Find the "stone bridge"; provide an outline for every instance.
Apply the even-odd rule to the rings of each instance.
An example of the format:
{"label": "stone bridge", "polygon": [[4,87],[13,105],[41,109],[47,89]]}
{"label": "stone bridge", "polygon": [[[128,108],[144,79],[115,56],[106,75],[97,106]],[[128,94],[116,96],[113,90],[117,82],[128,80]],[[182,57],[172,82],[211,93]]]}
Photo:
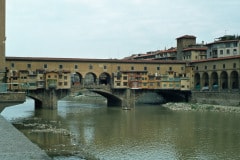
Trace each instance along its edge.
{"label": "stone bridge", "polygon": [[[73,92],[78,93],[76,92],[80,92],[84,89],[86,89],[90,91],[98,94],[106,98],[107,100],[107,106],[110,107],[121,107],[125,109],[130,109],[135,107],[135,103],[140,99],[140,100],[144,100],[146,94],[156,93],[155,94],[154,96],[158,95],[162,97],[164,100],[164,102],[173,101],[188,101],[189,98],[191,94],[191,92],[189,91],[172,90],[150,89],[132,89],[128,88],[122,89],[114,89],[109,86],[106,86],[97,85],[93,86],[77,87],[72,87],[71,90],[60,90],[50,89],[46,90],[46,89],[31,90],[27,91],[26,95],[31,98],[34,99],[35,103],[35,108],[56,109],[57,109],[57,101],[69,95]],[[156,97],[151,97],[151,99],[154,99],[158,97]]]}

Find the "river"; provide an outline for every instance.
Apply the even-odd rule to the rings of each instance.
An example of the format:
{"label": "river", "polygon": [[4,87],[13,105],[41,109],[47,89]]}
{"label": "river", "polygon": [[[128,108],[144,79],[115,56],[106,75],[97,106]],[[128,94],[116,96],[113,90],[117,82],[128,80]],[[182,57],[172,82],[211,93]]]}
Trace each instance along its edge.
{"label": "river", "polygon": [[176,160],[189,159],[208,159],[212,160],[219,159],[240,159],[240,113],[215,112],[207,111],[203,112],[189,111],[172,111],[158,105],[136,105],[135,109],[129,110],[123,110],[120,108],[110,108],[103,104],[94,104],[82,103],[74,101],[59,101],[58,106],[58,110],[34,110],[34,102],[29,99],[23,104],[7,108],[1,113],[6,119],[12,123],[32,141],[43,149],[55,160],[99,159],[102,160],[123,160],[170,159]]}

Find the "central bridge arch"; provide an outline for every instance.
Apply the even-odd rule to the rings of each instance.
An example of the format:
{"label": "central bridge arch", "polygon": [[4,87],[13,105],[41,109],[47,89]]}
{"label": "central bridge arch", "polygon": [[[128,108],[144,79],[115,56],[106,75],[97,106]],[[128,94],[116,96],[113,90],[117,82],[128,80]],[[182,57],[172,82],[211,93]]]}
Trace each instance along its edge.
{"label": "central bridge arch", "polygon": [[99,89],[91,89],[89,90],[93,92],[101,95],[107,99],[107,106],[122,106],[122,102],[123,100],[119,97],[116,96],[109,92],[105,90]]}

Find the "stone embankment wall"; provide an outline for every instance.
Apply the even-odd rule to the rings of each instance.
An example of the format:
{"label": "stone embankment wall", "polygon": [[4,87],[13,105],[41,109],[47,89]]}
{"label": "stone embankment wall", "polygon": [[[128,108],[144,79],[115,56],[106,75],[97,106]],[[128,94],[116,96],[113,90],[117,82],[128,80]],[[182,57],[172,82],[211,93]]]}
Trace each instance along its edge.
{"label": "stone embankment wall", "polygon": [[7,92],[5,93],[0,93],[0,114],[4,109],[6,107],[11,106],[19,104],[24,103],[26,99],[26,94],[23,92],[11,93],[13,92]]}
{"label": "stone embankment wall", "polygon": [[217,105],[232,106],[239,106],[240,108],[240,93],[238,92],[199,92],[193,91],[191,97],[190,102],[198,103],[211,104]]}
{"label": "stone embankment wall", "polygon": [[26,98],[26,94],[23,92],[11,93],[13,92],[8,92],[6,93],[0,93],[0,102],[24,102]]}

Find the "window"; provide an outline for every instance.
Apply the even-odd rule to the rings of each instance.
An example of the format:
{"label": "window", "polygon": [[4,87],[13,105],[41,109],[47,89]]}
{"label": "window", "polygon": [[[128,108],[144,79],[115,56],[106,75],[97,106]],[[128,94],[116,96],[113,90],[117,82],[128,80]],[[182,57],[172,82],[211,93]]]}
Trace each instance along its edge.
{"label": "window", "polygon": [[78,69],[78,65],[75,64],[74,68],[77,69]]}
{"label": "window", "polygon": [[147,69],[146,65],[144,68],[145,72]]}
{"label": "window", "polygon": [[127,84],[129,83],[125,82],[124,81],[123,86],[127,86]]}
{"label": "window", "polygon": [[159,65],[157,68],[158,72],[160,69]]}
{"label": "window", "polygon": [[59,67],[59,69],[63,69],[63,65],[60,64]]}
{"label": "window", "polygon": [[67,76],[64,76],[64,80],[67,80]]}
{"label": "window", "polygon": [[205,71],[207,68],[207,66],[205,66]]}
{"label": "window", "polygon": [[59,75],[59,79],[62,79],[62,75]]}
{"label": "window", "polygon": [[238,42],[234,42],[233,45],[233,47],[237,47]]}
{"label": "window", "polygon": [[230,50],[228,48],[226,51],[227,54],[230,54]]}
{"label": "window", "polygon": [[117,70],[120,71],[121,69],[121,67],[119,66],[117,66]]}
{"label": "window", "polygon": [[93,66],[91,65],[89,65],[89,69],[93,69]]}
{"label": "window", "polygon": [[133,67],[132,65],[131,70],[134,70],[134,66]]}
{"label": "window", "polygon": [[225,64],[223,64],[223,69],[225,69]]}
{"label": "window", "polygon": [[11,63],[11,67],[14,68],[15,64],[13,63]]}
{"label": "window", "polygon": [[216,69],[216,65],[213,65],[213,69]]}
{"label": "window", "polygon": [[223,55],[223,50],[220,50],[220,55]]}
{"label": "window", "polygon": [[233,68],[236,68],[236,63],[234,63],[233,66]]}
{"label": "window", "polygon": [[27,64],[27,68],[31,68],[31,64]]}
{"label": "window", "polygon": [[237,49],[233,49],[233,54],[237,54]]}
{"label": "window", "polygon": [[198,66],[196,66],[196,70],[198,70]]}
{"label": "window", "polygon": [[47,69],[48,67],[48,65],[46,64],[44,64],[44,69]]}
{"label": "window", "polygon": [[129,77],[125,76],[124,75],[123,80],[127,80],[128,78]]}
{"label": "window", "polygon": [[169,67],[169,71],[172,71],[172,67]]}
{"label": "window", "polygon": [[107,66],[104,65],[104,69],[107,69]]}
{"label": "window", "polygon": [[64,82],[64,86],[67,86],[69,84],[66,82]]}

